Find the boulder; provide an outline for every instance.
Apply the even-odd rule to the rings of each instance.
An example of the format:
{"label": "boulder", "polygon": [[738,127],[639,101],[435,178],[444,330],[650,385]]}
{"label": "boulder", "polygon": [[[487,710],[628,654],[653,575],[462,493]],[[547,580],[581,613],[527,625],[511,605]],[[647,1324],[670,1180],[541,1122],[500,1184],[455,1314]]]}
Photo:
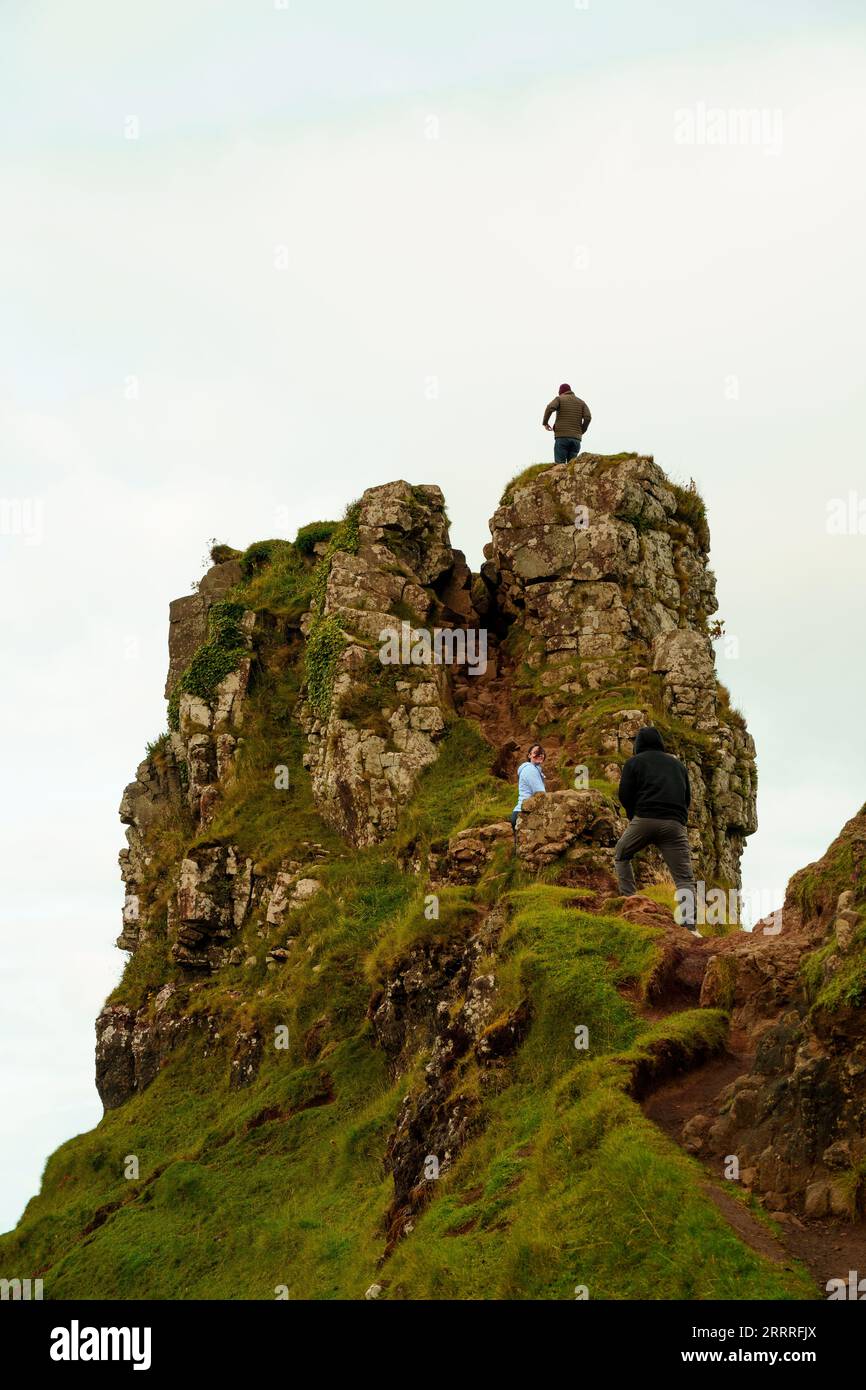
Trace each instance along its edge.
{"label": "boulder", "polygon": [[123,1004],[106,1005],[96,1019],[96,1086],[105,1110],[117,1108],[151,1083],[174,1049],[195,1031],[202,1032],[206,1045],[215,1039],[217,1024],[213,1017],[185,1012],[188,1001],[187,992],[170,983],[163,986],[150,1001],[137,1010]]}
{"label": "boulder", "polygon": [[446,860],[442,877],[453,884],[471,884],[477,881],[499,848],[513,853],[514,835],[509,821],[473,827],[460,832],[449,840]]}
{"label": "boulder", "polygon": [[619,820],[610,802],[602,793],[592,790],[566,790],[549,793],[538,793],[524,801],[517,825],[517,849],[519,858],[527,869],[536,872],[557,860],[574,858],[579,851],[587,847],[614,847],[619,834]]}

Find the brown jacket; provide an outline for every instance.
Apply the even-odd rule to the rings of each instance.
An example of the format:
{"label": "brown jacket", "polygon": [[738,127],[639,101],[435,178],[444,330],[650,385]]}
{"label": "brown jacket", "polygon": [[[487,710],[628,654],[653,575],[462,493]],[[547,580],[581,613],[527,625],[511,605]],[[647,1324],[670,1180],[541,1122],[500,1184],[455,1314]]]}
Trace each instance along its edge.
{"label": "brown jacket", "polygon": [[554,430],[555,436],[580,439],[590,424],[591,414],[587,404],[571,391],[555,398],[546,407],[543,419],[543,425],[548,425],[551,413],[556,412],[556,418]]}

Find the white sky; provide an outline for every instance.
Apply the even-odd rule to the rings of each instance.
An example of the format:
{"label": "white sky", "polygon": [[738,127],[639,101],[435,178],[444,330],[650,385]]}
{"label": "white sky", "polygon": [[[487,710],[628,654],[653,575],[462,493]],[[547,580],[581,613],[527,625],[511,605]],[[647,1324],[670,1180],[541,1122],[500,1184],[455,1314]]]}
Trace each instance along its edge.
{"label": "white sky", "polygon": [[[163,728],[168,600],[189,590],[213,536],[238,546],[338,512],[365,487],[400,477],[444,487],[456,541],[476,568],[503,482],[526,464],[551,457],[540,410],[567,378],[594,410],[588,448],[649,451],[672,476],[695,479],[708,501],[721,612],[740,654],[718,664],[758,743],[761,827],[744,857],[745,887],[776,896],[791,872],[819,854],[866,797],[861,713],[865,683],[862,597],[866,534],[827,535],[827,500],[866,490],[862,432],[864,367],[863,36],[854,3],[744,4],[650,7],[633,0],[404,6],[373,0],[363,6],[150,0],[149,5],[10,3],[4,7],[0,91],[0,139],[5,169],[0,273],[4,310],[0,355],[0,501],[30,503],[38,534],[0,534],[2,837],[0,1227],[14,1224],[50,1150],[100,1116],[92,1079],[93,1019],[120,970],[117,802],[148,741]],[[759,109],[781,142],[683,145],[675,139],[677,112]]]}

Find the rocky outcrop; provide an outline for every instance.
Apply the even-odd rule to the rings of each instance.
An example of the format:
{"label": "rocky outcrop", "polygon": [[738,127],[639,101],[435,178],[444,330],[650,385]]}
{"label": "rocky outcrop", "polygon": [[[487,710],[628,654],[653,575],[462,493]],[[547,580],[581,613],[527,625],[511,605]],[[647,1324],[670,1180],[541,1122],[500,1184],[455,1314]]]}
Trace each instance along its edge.
{"label": "rocky outcrop", "polygon": [[499,605],[514,616],[523,615],[529,637],[541,638],[546,652],[575,652],[586,662],[584,677],[611,683],[622,677],[621,654],[628,655],[636,638],[648,656],[654,638],[683,626],[696,628],[716,607],[713,577],[706,568],[703,542],[680,515],[677,497],[667,479],[651,458],[629,455],[608,458],[585,453],[571,464],[555,465],[514,486],[513,491],[491,520],[490,560]]}
{"label": "rocky outcrop", "polygon": [[514,854],[514,834],[510,822],[506,821],[472,827],[457,833],[449,839],[444,865],[434,862],[435,881],[443,881],[458,885],[476,883],[497,854]]}
{"label": "rocky outcrop", "polygon": [[[508,776],[526,738],[561,729],[554,742],[598,775],[615,782],[638,726],[664,717],[671,746],[688,764],[693,790],[690,834],[705,881],[737,884],[744,838],[756,828],[754,743],[717,682],[707,619],[716,609],[714,580],[706,561],[708,534],[698,494],[673,487],[650,457],[584,455],[572,464],[548,467],[515,484],[493,518],[482,573],[472,577],[461,554],[451,549],[440,491],[397,483],[368,490],[360,501],[357,553],[336,552],[330,564],[322,614],[335,620],[346,641],[335,671],[332,706],[326,716],[308,712],[309,766],[317,802],[329,820],[354,844],[370,844],[392,832],[421,771],[433,761],[451,708],[482,723]],[[382,668],[375,651],[381,632],[402,625],[410,631],[439,624],[484,633],[489,666],[476,680],[458,666]],[[538,683],[522,702],[523,726],[510,741],[503,711],[512,700],[509,669],[500,649],[503,638]],[[598,718],[588,693],[620,688],[638,695],[641,702]]]}
{"label": "rocky outcrop", "polygon": [[206,639],[208,631],[208,614],[213,604],[225,599],[231,590],[243,577],[239,560],[233,559],[213,565],[200,581],[195,592],[172,601],[169,610],[169,666],[165,688],[165,698],[169,699],[197,649]]}
{"label": "rocky outcrop", "polygon": [[[528,870],[536,872],[559,860],[575,863],[591,860],[594,867],[602,863],[613,873],[613,847],[625,824],[617,815],[610,801],[601,793],[594,791],[563,790],[549,793],[538,793],[525,800],[517,825],[517,849],[519,858]],[[609,851],[605,857],[590,853],[587,860],[587,849],[596,850],[603,847]]]}
{"label": "rocky outcrop", "polygon": [[[309,744],[304,762],[310,772],[315,799],[324,817],[354,845],[372,844],[395,830],[399,811],[408,802],[422,770],[435,760],[451,705],[446,664],[423,660],[423,649],[414,639],[419,630],[448,629],[477,619],[471,601],[471,575],[461,552],[451,549],[442,493],[436,486],[415,487],[401,481],[365,491],[358,505],[356,553],[337,550],[330,562],[320,619],[333,621],[344,643],[335,667],[331,704],[326,712],[307,704],[303,716]],[[396,634],[397,660],[380,659],[383,632]]]}
{"label": "rocky outcrop", "polygon": [[250,654],[241,656],[236,666],[217,683],[212,694],[207,698],[191,693],[181,693],[178,702],[178,730],[170,735],[173,757],[186,768],[186,796],[194,819],[205,826],[211,819],[223,786],[230,775],[243,724],[245,703],[253,665],[252,644],[256,618],[253,612],[245,612],[239,623],[240,634]]}
{"label": "rocky outcrop", "polygon": [[[528,739],[541,734],[566,761],[614,784],[639,726],[666,720],[668,743],[688,764],[693,793],[690,832],[700,878],[738,884],[741,845],[755,826],[754,748],[716,680],[707,619],[716,607],[702,506],[696,495],[673,487],[650,457],[583,455],[569,465],[544,467],[512,486],[491,522],[491,540],[481,574],[474,577],[451,541],[440,488],[397,482],[366,490],[354,511],[351,541],[314,547],[313,605],[299,624],[309,643],[327,629],[328,699],[307,697],[296,711],[306,735],[305,763],[318,809],[351,845],[371,845],[393,833],[424,769],[434,763],[453,711],[478,721],[492,744],[491,766],[510,779]],[[242,654],[207,699],[183,689],[179,680],[208,634],[209,615],[236,592],[243,571],[237,557],[213,565],[195,593],[171,605],[167,691],[177,702],[177,727],[142,765],[124,795],[120,814],[128,828],[121,866],[127,894],[119,946],[132,950],[152,932],[146,886],[154,825],[188,815],[192,832],[211,823],[234,768],[256,659],[257,633],[280,619],[247,611],[237,621]],[[472,827],[449,851],[448,878],[466,884],[488,862],[496,842],[507,844],[507,831]],[[541,842],[558,843],[565,855],[584,835],[580,827],[523,820],[528,866],[552,862]],[[466,660],[436,659],[417,639],[440,631],[483,645],[487,658],[471,670]],[[203,932],[216,942],[221,926],[177,918],[176,955],[201,964]],[[611,709],[607,694],[621,690],[623,707]],[[562,817],[564,804],[552,803],[542,815]],[[386,653],[381,634],[395,634],[396,645]],[[658,876],[658,866],[647,856],[645,874]],[[540,827],[533,843],[525,838],[534,822]]]}
{"label": "rocky outcrop", "polygon": [[704,978],[700,1000],[703,1007],[721,1007],[730,1012],[733,1026],[754,1045],[768,1023],[778,1018],[779,1013],[796,994],[801,985],[800,971],[803,958],[816,942],[814,935],[803,929],[797,930],[793,916],[782,936],[766,937],[762,924],[758,924],[753,932],[738,932],[718,942]]}
{"label": "rocky outcrop", "polygon": [[194,1028],[203,1026],[213,1041],[216,1028],[214,1019],[195,1019],[184,1010],[188,998],[169,982],[157,992],[149,1005],[135,1010],[124,1004],[108,1004],[96,1020],[96,1086],[105,1109],[116,1108],[150,1084],[173,1050],[188,1037]]}
{"label": "rocky outcrop", "polygon": [[162,826],[173,809],[180,812],[184,799],[184,769],[173,754],[170,741],[166,739],[161,750],[142,762],[137,769],[136,779],[124,789],[119,812],[121,821],[126,827],[127,846],[119,853],[119,863],[125,890],[125,899],[122,912],[122,931],[116,943],[120,949],[132,951],[150,939],[156,925],[150,922],[144,899],[144,887],[152,857],[149,845],[151,833]]}
{"label": "rocky outcrop", "polygon": [[[304,732],[303,756],[316,808],[350,846],[369,846],[392,835],[456,713],[477,723],[489,741],[491,772],[509,781],[529,739],[543,731],[549,750],[549,794],[526,801],[516,836],[507,820],[467,827],[443,843],[409,845],[406,869],[441,883],[470,886],[516,854],[524,872],[556,869],[558,880],[613,891],[613,847],[623,826],[612,796],[571,775],[570,766],[613,785],[639,727],[668,720],[668,738],[689,766],[694,798],[690,828],[701,875],[736,882],[743,838],[754,825],[754,764],[752,744],[716,682],[706,617],[715,609],[714,582],[706,563],[707,535],[698,498],[673,487],[650,458],[585,456],[570,465],[545,467],[513,485],[491,522],[491,540],[480,576],[473,574],[452,544],[441,490],[400,481],[367,490],[339,528],[323,523],[322,536],[304,551],[270,541],[240,559],[226,547],[194,593],[171,604],[167,685],[177,725],[157,742],[124,792],[120,813],[128,834],[120,865],[126,891],[120,947],[127,950],[164,938],[170,962],[188,973],[265,960],[270,971],[288,968],[298,920],[322,887],[316,865],[325,852],[306,841],[276,868],[265,869],[217,829],[215,817],[233,778],[257,683],[296,659],[307,677],[286,719]],[[126,1076],[129,1057],[150,1055],[143,1039],[151,1013],[105,1019],[102,1071]],[[244,603],[249,576],[268,565],[280,544],[297,584],[297,605]],[[220,680],[193,680],[190,673],[228,626],[229,665],[215,663]],[[726,986],[725,967],[712,965],[706,990]],[[153,1068],[145,1063],[132,1072],[135,1087],[146,1084]],[[251,921],[264,949],[242,938]],[[646,855],[643,882],[659,870]],[[437,651],[431,639],[436,632],[450,637]],[[318,642],[322,666],[309,659]]]}
{"label": "rocky outcrop", "polygon": [[[668,744],[688,765],[693,793],[690,833],[702,878],[739,884],[739,863],[745,837],[756,829],[754,744],[717,682],[707,618],[717,609],[714,578],[707,566],[708,535],[702,504],[695,493],[674,487],[650,457],[581,455],[570,464],[551,466],[514,484],[491,520],[491,540],[483,573],[492,590],[494,607],[520,634],[518,645],[528,674],[526,707],[534,716],[531,732],[538,737],[551,725],[562,725],[574,762],[596,767],[596,774],[614,780],[627,753],[619,730],[624,717],[644,723],[668,721]],[[598,718],[591,691],[630,689],[643,700],[639,707]]]}
{"label": "rocky outcrop", "polygon": [[168,931],[172,956],[177,963],[186,967],[212,969],[223,963],[227,957],[229,941],[242,925],[251,906],[253,886],[252,860],[239,856],[235,846],[201,845],[190,851],[181,864],[176,892],[169,906]]}
{"label": "rocky outcrop", "polygon": [[126,830],[127,846],[120,854],[121,875],[126,889],[122,932],[116,944],[123,950],[134,950],[165,924],[151,922],[144,887],[152,857],[151,844],[154,831],[183,825],[191,832],[210,823],[232,769],[239,744],[254,658],[253,649],[256,614],[244,611],[238,625],[239,639],[248,651],[215,686],[209,698],[178,691],[178,682],[208,634],[208,615],[241,578],[241,567],[235,559],[214,565],[203,578],[196,592],[170,604],[169,665],[165,696],[177,698],[177,727],[162,737],[151,754],[137,768],[135,780],[124,789],[119,813]]}
{"label": "rocky outcrop", "polygon": [[721,1092],[711,1113],[690,1124],[683,1140],[700,1155],[737,1156],[742,1184],[763,1196],[771,1210],[799,1209],[809,1216],[854,1215],[862,1205],[862,1169],[866,1159],[866,1035],[862,1012],[866,958],[866,807],[849,822],[822,859],[791,879],[779,923],[771,920],[718,942],[703,984],[701,1004],[727,1008],[733,1027],[754,1053],[752,1067]]}
{"label": "rocky outcrop", "polygon": [[[96,1086],[105,1110],[117,1108],[149,1086],[177,1048],[194,1035],[203,1057],[219,1046],[221,1039],[220,1024],[216,1015],[189,1011],[190,999],[196,988],[186,989],[169,982],[158,990],[151,1000],[137,1009],[121,1004],[107,1004],[96,1020]],[[259,1029],[234,1031],[229,1066],[228,1083],[231,1089],[239,1089],[252,1084],[260,1065],[264,1044]]]}
{"label": "rocky outcrop", "polygon": [[494,973],[480,968],[480,963],[494,948],[505,919],[500,910],[494,909],[470,938],[422,943],[393,966],[386,984],[372,999],[369,1014],[376,1038],[388,1056],[393,1074],[398,1076],[419,1049],[427,1056],[422,1087],[407,1092],[385,1150],[385,1168],[393,1175],[394,1195],[386,1217],[386,1254],[413,1229],[415,1218],[434,1194],[437,1181],[450,1169],[459,1152],[481,1123],[479,1093],[462,1085],[466,1062],[472,1057],[481,1067],[482,1084],[493,1079],[496,1066],[503,1064],[523,1041],[531,1021],[528,1003],[523,1001],[505,1017],[497,1017],[497,985]]}

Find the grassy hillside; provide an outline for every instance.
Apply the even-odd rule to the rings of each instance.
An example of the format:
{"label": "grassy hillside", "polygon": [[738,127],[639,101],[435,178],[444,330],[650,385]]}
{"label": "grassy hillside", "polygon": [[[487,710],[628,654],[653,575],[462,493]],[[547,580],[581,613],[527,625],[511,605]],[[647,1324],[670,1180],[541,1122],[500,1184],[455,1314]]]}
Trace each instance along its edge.
{"label": "grassy hillside", "polygon": [[[574,890],[518,883],[519,874],[506,870],[498,887],[509,915],[495,967],[506,999],[528,994],[534,1017],[527,1041],[482,1101],[479,1133],[444,1175],[414,1231],[379,1268],[392,1185],[381,1164],[386,1142],[407,1088],[418,1083],[422,1057],[408,1074],[393,1082],[365,1015],[372,985],[421,933],[466,933],[498,885],[445,892],[439,922],[426,921],[417,880],[400,872],[390,851],[346,855],[322,870],[326,888],[309,907],[289,964],[278,971],[227,969],[194,992],[194,1010],[220,1019],[221,1045],[203,1057],[201,1038],[194,1034],[145,1092],[54,1153],[17,1232],[0,1240],[0,1270],[44,1277],[47,1298],[272,1298],[283,1284],[292,1298],[358,1298],[374,1280],[393,1298],[570,1298],[580,1284],[595,1298],[784,1298],[809,1296],[807,1277],[773,1267],[738,1240],[702,1192],[700,1170],[648,1122],[625,1092],[632,1062],[661,1036],[677,1036],[689,1047],[714,1046],[725,1027],[724,1014],[697,1010],[649,1025],[617,987],[646,976],[655,954],[653,930],[581,910]],[[424,780],[413,834],[440,834],[443,793],[456,764],[470,799],[491,796],[481,758],[470,764],[471,729],[456,725],[443,758]],[[267,1048],[257,1080],[248,1090],[229,1090],[228,1057],[232,1036],[255,1023],[265,1030],[288,1024],[290,1049]],[[304,1039],[323,1016],[328,1039],[315,1061],[304,1059]],[[575,1024],[587,1024],[594,1044],[587,1053],[573,1047]],[[128,1155],[138,1156],[140,1181],[123,1178]]]}
{"label": "grassy hillside", "polygon": [[[218,1050],[205,1058],[195,1037],[176,1055],[148,1090],[54,1153],[17,1233],[0,1241],[2,1271],[42,1274],[48,1298],[271,1298],[285,1284],[292,1298],[357,1298],[375,1279],[396,1298],[570,1298],[579,1283],[595,1298],[784,1298],[809,1296],[806,1276],[777,1269],[740,1243],[702,1193],[699,1168],[657,1131],[624,1092],[630,1062],[660,1036],[675,1034],[692,1046],[715,1041],[725,1021],[716,1011],[694,1011],[648,1026],[616,988],[641,976],[653,961],[653,931],[566,905],[564,890],[547,885],[514,891],[501,968],[515,992],[527,987],[536,1017],[528,1038],[498,1090],[482,1100],[484,1128],[445,1176],[414,1231],[379,1270],[391,1180],[383,1175],[382,1152],[411,1076],[392,1083],[365,1016],[369,990],[364,966],[404,923],[413,887],[386,856],[367,854],[333,877],[302,937],[299,961],[244,1003],[244,1020],[287,1022],[296,1044],[287,1052],[267,1051],[258,1079],[248,1091],[229,1091],[226,1056]],[[316,1063],[304,1063],[302,1041],[308,1026],[325,1009],[332,1021],[332,1036]],[[196,1007],[225,1011],[228,1035],[232,980],[208,983]],[[575,1020],[587,1023],[597,1043],[587,1056],[572,1047]],[[124,1164],[131,1153],[139,1157],[141,1181],[124,1180]]]}
{"label": "grassy hillside", "polygon": [[[271,869],[315,841],[329,857],[314,867],[323,887],[280,937],[262,937],[262,910],[253,913],[238,938],[244,963],[192,983],[171,962],[164,932],[132,958],[112,1000],[152,1010],[158,988],[170,980],[188,990],[186,1012],[201,1022],[146,1089],[55,1152],[17,1230],[0,1239],[0,1277],[42,1276],[47,1298],[273,1299],[283,1287],[293,1299],[355,1299],[375,1281],[386,1298],[568,1299],[583,1285],[594,1299],[804,1298],[813,1293],[805,1272],[775,1266],[740,1241],[704,1194],[702,1171],[651,1124],[628,1094],[634,1066],[655,1055],[661,1040],[697,1057],[720,1046],[728,1021],[719,1010],[687,1011],[651,1022],[636,999],[659,954],[657,930],[589,911],[582,890],[529,879],[503,854],[471,888],[439,888],[439,919],[425,916],[426,879],[400,867],[421,862],[457,829],[506,816],[514,791],[488,773],[492,753],[472,725],[455,720],[390,844],[353,852],[321,821],[313,806],[294,710],[302,678],[303,646],[294,627],[313,573],[303,545],[333,538],[335,523],[316,523],[320,529],[296,548],[274,541],[268,554],[246,552],[242,601],[281,618],[261,648],[236,769],[206,839],[233,843]],[[494,906],[503,925],[485,965],[496,977],[500,1015],[525,1005],[532,1024],[513,1057],[485,1070],[470,1052],[454,1083],[475,1108],[471,1138],[438,1179],[412,1230],[382,1262],[393,1183],[382,1162],[405,1094],[424,1088],[425,1051],[419,1048],[399,1075],[391,1071],[368,1016],[370,1000],[419,942],[464,944]],[[153,831],[151,879],[144,901],[152,921],[165,911],[170,868],[196,835],[177,814]],[[259,1072],[248,1089],[231,1089],[230,1060],[237,1037],[258,1029],[266,1042]],[[285,944],[286,963],[267,969],[266,948]],[[274,763],[290,766],[289,790],[274,788]],[[578,1025],[589,1028],[590,1048],[574,1047]],[[285,1026],[289,1046],[273,1045]],[[127,1179],[131,1155],[140,1175]]]}

